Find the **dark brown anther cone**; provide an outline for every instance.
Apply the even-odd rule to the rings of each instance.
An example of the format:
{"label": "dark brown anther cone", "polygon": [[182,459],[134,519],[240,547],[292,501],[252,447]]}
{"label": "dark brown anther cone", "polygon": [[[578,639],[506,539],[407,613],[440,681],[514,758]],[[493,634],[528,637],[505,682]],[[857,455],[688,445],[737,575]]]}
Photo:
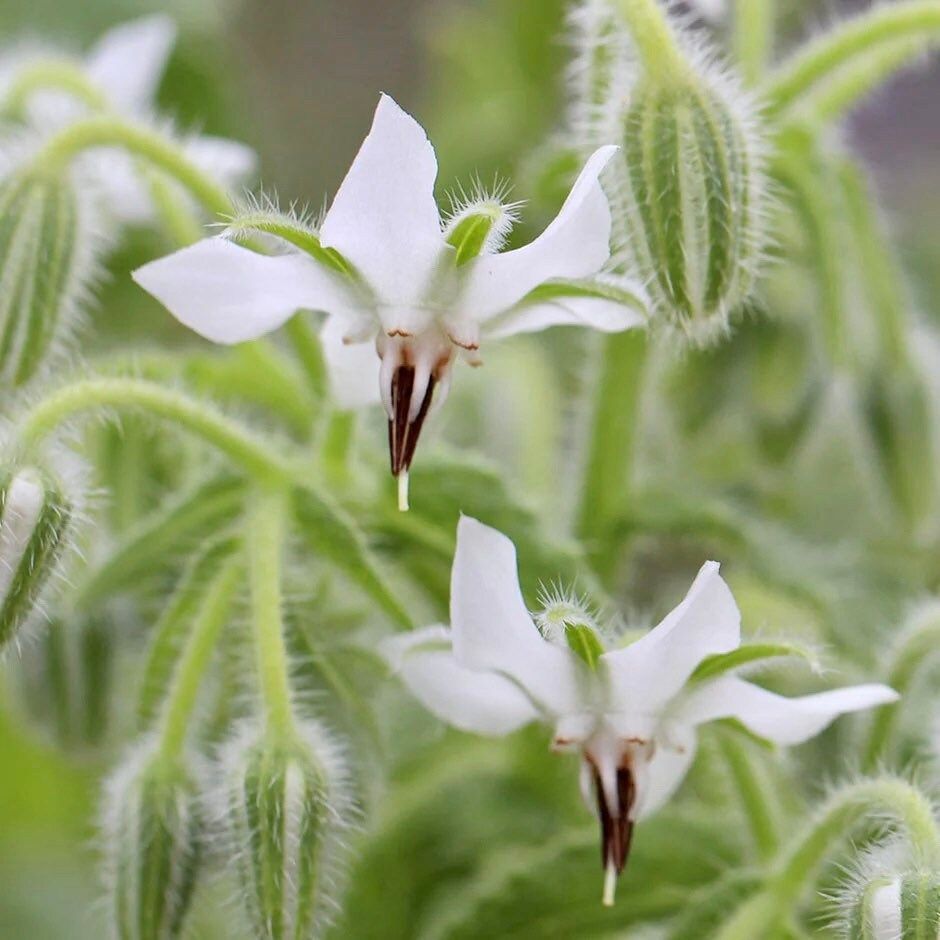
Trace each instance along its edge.
{"label": "dark brown anther cone", "polygon": [[625,869],[631,845],[634,825],[630,815],[636,796],[635,784],[632,772],[629,767],[620,767],[617,772],[617,780],[619,813],[616,817],[612,815],[608,806],[598,770],[594,769],[594,782],[601,828],[602,843],[601,850],[602,867],[606,868],[612,864],[618,875]]}
{"label": "dark brown anther cone", "polygon": [[397,368],[392,378],[391,397],[394,418],[388,422],[388,430],[391,472],[396,477],[408,470],[411,464],[422,428],[431,403],[436,383],[433,374],[429,379],[422,403],[414,421],[409,422],[408,417],[411,408],[415,374],[414,366],[402,365]]}

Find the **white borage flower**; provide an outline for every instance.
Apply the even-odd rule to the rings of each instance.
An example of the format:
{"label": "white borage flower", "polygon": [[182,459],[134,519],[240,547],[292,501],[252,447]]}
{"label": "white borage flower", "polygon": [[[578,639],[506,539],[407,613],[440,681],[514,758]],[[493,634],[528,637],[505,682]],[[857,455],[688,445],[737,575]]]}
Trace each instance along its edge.
{"label": "white borage flower", "polygon": [[742,679],[730,671],[749,657],[729,656],[741,648],[740,613],[716,563],[705,563],[684,600],[654,629],[624,648],[606,650],[591,630],[553,631],[551,641],[538,630],[524,604],[518,581],[515,547],[507,537],[473,519],[461,517],[451,581],[451,628],[431,627],[387,640],[383,653],[411,691],[432,713],[461,730],[488,735],[505,735],[535,720],[554,726],[554,748],[579,751],[582,756],[581,786],[586,801],[595,807],[601,822],[605,871],[604,903],[612,903],[616,878],[625,866],[635,821],[656,811],[674,793],[689,769],[695,753],[697,726],[720,719],[734,719],[756,736],[784,746],[800,743],[819,733],[839,715],[895,701],[898,694],[884,685],[860,685],[789,699]]}
{"label": "white borage flower", "polygon": [[[155,112],[157,92],[177,35],[174,20],[164,15],[152,15],[121,24],[104,33],[83,57],[59,49],[38,47],[11,51],[0,65],[0,99],[9,103],[11,96],[26,95],[20,104],[21,116],[43,131],[62,127],[92,113],[111,112],[132,120],[149,122]],[[152,220],[154,211],[148,187],[131,156],[113,149],[100,149],[83,161],[99,188],[114,219],[125,224],[143,224]],[[253,176],[258,162],[255,153],[242,143],[213,136],[195,134],[184,141],[183,150],[194,164],[230,188],[240,185]],[[63,63],[70,64],[81,77],[83,88],[52,90],[39,84],[25,95],[31,76]]]}
{"label": "white borage flower", "polygon": [[[464,205],[443,225],[434,194],[438,160],[424,130],[389,97],[382,95],[370,131],[317,231],[307,227],[294,242],[308,250],[266,257],[223,238],[208,239],[137,269],[133,278],[185,324],[215,343],[234,343],[254,339],[279,327],[301,308],[329,313],[322,335],[337,401],[348,408],[381,399],[388,414],[392,473],[399,477],[404,506],[408,469],[435,391],[439,405],[448,389],[451,365],[459,352],[476,363],[482,331],[491,339],[566,324],[617,332],[644,323],[645,295],[639,286],[625,278],[598,276],[610,256],[610,211],[597,178],[617,148],[603,146],[590,157],[556,218],[540,237],[524,247],[499,253],[500,237],[512,220],[513,208],[491,199],[474,207]],[[373,342],[381,363],[378,368],[369,347]]]}

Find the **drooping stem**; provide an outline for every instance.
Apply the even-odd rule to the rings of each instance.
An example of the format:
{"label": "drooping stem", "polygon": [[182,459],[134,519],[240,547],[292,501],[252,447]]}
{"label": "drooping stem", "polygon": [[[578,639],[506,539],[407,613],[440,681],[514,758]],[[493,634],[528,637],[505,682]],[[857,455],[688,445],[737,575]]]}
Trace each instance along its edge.
{"label": "drooping stem", "polygon": [[658,81],[669,82],[687,74],[688,66],[679,46],[676,35],[663,8],[657,0],[613,0],[631,34],[646,73]]}
{"label": "drooping stem", "polygon": [[0,106],[0,110],[16,119],[24,118],[30,98],[39,91],[54,91],[64,93],[96,110],[105,110],[110,106],[107,98],[88,78],[84,72],[77,64],[64,60],[49,59],[34,64],[21,70],[11,82]]}
{"label": "drooping stem", "polygon": [[232,211],[232,202],[227,192],[194,164],[179,146],[157,132],[111,117],[90,117],[70,125],[51,138],[44,146],[38,157],[44,164],[57,170],[67,166],[80,153],[100,147],[117,147],[143,159],[150,165],[165,172],[190,193],[197,202],[213,215],[225,215]]}
{"label": "drooping stem", "polygon": [[267,728],[276,736],[289,737],[294,723],[289,680],[289,669],[284,637],[282,606],[282,551],[285,535],[286,506],[284,493],[278,490],[261,490],[255,496],[249,517],[249,553],[252,609],[251,618],[260,693]]}
{"label": "drooping stem", "polygon": [[760,771],[736,733],[721,734],[720,747],[731,776],[759,855],[763,859],[770,858],[778,848],[779,832],[774,810],[767,798],[767,782],[761,779]]}
{"label": "drooping stem", "polygon": [[736,0],[734,14],[734,46],[735,56],[745,82],[749,85],[756,85],[762,78],[772,55],[776,11],[774,0]]}
{"label": "drooping stem", "polygon": [[177,668],[163,714],[160,735],[160,750],[163,758],[169,760],[177,757],[184,746],[191,717],[213,652],[222,629],[229,617],[242,575],[242,565],[236,561],[228,561],[210,583],[192,626],[184,651]]}
{"label": "drooping stem", "polygon": [[764,85],[763,94],[768,112],[776,115],[799,103],[821,83],[835,75],[842,69],[872,57],[870,61],[877,64],[880,49],[899,40],[920,38],[930,42],[940,41],[940,0],[905,0],[889,4],[881,4],[829,31],[781,66]]}
{"label": "drooping stem", "polygon": [[210,405],[151,382],[129,378],[100,378],[83,380],[61,387],[37,402],[21,417],[19,428],[21,439],[26,445],[37,443],[63,423],[82,412],[95,409],[135,409],[172,422],[216,447],[257,478],[269,481],[285,480],[291,476],[292,468],[267,443],[219,412]]}

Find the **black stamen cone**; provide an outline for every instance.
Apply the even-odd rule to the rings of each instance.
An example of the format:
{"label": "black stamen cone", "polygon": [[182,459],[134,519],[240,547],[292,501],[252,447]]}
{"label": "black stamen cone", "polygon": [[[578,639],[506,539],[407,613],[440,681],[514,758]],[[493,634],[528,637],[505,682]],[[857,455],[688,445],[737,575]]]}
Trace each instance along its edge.
{"label": "black stamen cone", "polygon": [[394,477],[409,469],[412,461],[421,431],[431,403],[436,383],[434,376],[430,377],[420,408],[413,422],[408,421],[414,389],[415,368],[411,366],[402,365],[396,370],[392,378],[391,391],[392,408],[394,417],[388,423],[388,431],[391,471]]}
{"label": "black stamen cone", "polygon": [[631,770],[627,767],[620,767],[617,772],[619,815],[615,817],[610,812],[598,771],[594,767],[594,781],[601,828],[601,855],[602,867],[606,868],[609,863],[613,864],[618,874],[622,873],[626,865],[631,847],[634,824],[630,818],[630,814],[636,795],[634,779]]}

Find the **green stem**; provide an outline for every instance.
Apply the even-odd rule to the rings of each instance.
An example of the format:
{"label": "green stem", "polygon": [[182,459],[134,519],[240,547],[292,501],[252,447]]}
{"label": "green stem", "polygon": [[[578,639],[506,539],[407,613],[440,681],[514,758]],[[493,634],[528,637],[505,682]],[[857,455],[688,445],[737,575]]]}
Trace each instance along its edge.
{"label": "green stem", "polygon": [[242,568],[239,562],[229,561],[210,583],[193,625],[175,675],[163,715],[160,736],[160,750],[162,758],[171,760],[179,755],[185,743],[191,717],[213,652],[222,629],[227,621],[242,578]]}
{"label": "green stem", "polygon": [[768,113],[776,115],[799,103],[821,82],[830,78],[841,69],[864,60],[876,53],[887,43],[916,38],[933,41],[940,38],[940,0],[900,0],[896,3],[879,5],[870,11],[855,17],[827,32],[780,67],[764,86],[763,93]]}
{"label": "green stem", "polygon": [[764,76],[768,63],[772,57],[775,20],[775,0],[736,0],[734,18],[734,44],[735,56],[745,82],[749,85],[756,85]]}
{"label": "green stem", "polygon": [[884,232],[865,178],[859,168],[847,160],[838,169],[850,228],[857,250],[860,274],[863,280],[867,306],[874,313],[880,352],[884,355],[887,366],[893,370],[909,366],[907,299],[902,277],[890,243]]}
{"label": "green stem", "polygon": [[612,521],[620,517],[632,483],[633,454],[649,341],[645,331],[631,330],[603,338],[598,379],[593,394],[593,406],[577,523],[578,534],[587,544],[601,577],[609,576],[616,562],[616,557],[605,541]]}
{"label": "green stem", "polygon": [[66,60],[49,60],[31,65],[18,73],[6,91],[0,110],[16,119],[24,118],[29,100],[36,92],[49,90],[63,92],[97,110],[106,110],[111,106],[106,96],[91,82],[79,66]]}
{"label": "green stem", "polygon": [[153,204],[168,235],[175,245],[181,248],[194,243],[202,238],[204,234],[203,226],[170,183],[164,174],[144,165],[141,173],[147,185]]}
{"label": "green stem", "polygon": [[647,75],[664,82],[671,82],[686,75],[688,71],[688,65],[680,49],[676,36],[664,10],[657,0],[613,0],[632,36]]}
{"label": "green stem", "polygon": [[319,337],[311,328],[305,314],[301,312],[290,319],[285,328],[287,338],[304,371],[308,386],[315,401],[319,404],[325,402],[329,396],[327,370]]}
{"label": "green stem", "polygon": [[329,414],[322,434],[321,451],[324,473],[332,485],[341,488],[347,487],[350,481],[349,463],[353,448],[357,423],[357,415],[354,411],[333,409]]}
{"label": "green stem", "polygon": [[[894,651],[887,672],[886,682],[903,697],[920,671],[935,659],[935,655],[940,646],[940,615],[936,615],[905,635]],[[873,716],[867,741],[863,751],[863,769],[870,770],[885,757],[900,711],[900,704],[893,704],[877,709]]]}
{"label": "green stem", "polygon": [[282,738],[289,737],[294,726],[289,679],[289,666],[284,640],[281,588],[282,578],[282,548],[286,533],[286,507],[284,493],[264,490],[257,494],[250,512],[249,529],[249,549],[252,612],[251,616],[261,697],[268,730]]}
{"label": "green stem", "polygon": [[27,446],[36,443],[74,415],[93,409],[139,409],[157,417],[169,420],[218,448],[247,471],[263,481],[281,481],[289,479],[293,472],[289,463],[278,457],[268,442],[255,436],[208,404],[150,382],[127,378],[81,380],[58,389],[39,401],[21,417],[19,428],[22,440]]}
{"label": "green stem", "polygon": [[233,206],[228,193],[205,174],[188,158],[181,148],[161,135],[146,128],[131,125],[113,117],[92,117],[72,124],[52,137],[45,145],[38,158],[54,170],[59,171],[81,152],[90,149],[104,147],[118,147],[145,160],[149,165],[165,172],[182,186],[211,214],[224,216],[231,213]]}
{"label": "green stem", "polygon": [[775,813],[767,798],[768,786],[744,745],[735,733],[723,733],[720,737],[720,747],[732,778],[760,858],[768,859],[776,852],[779,842],[779,832]]}

